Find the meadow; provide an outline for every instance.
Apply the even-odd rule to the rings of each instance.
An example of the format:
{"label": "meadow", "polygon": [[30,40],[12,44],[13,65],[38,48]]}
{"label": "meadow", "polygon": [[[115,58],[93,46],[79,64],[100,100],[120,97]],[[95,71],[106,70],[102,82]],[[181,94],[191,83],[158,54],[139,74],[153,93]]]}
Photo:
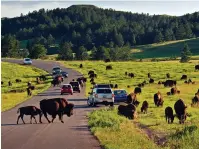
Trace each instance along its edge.
{"label": "meadow", "polygon": [[[161,148],[160,146],[156,145],[155,140],[151,139],[151,143],[146,143],[149,141],[147,132],[153,133],[157,138],[165,138],[166,142],[162,148],[177,149],[196,149],[199,145],[199,107],[191,107],[191,101],[199,87],[199,71],[195,71],[194,67],[199,61],[192,61],[188,63],[179,63],[178,61],[160,62],[117,62],[105,63],[101,61],[82,61],[64,62],[60,62],[66,66],[74,69],[82,73],[86,77],[88,77],[88,71],[93,69],[98,76],[95,80],[96,83],[105,83],[118,84],[119,88],[126,89],[130,94],[138,84],[146,80],[148,83],[147,73],[151,73],[152,77],[156,82],[153,84],[148,84],[142,89],[142,93],[138,95],[138,99],[141,103],[146,99],[149,103],[148,114],[142,114],[140,110],[141,106],[140,104],[137,109],[138,114],[138,118],[132,121],[123,119],[117,115],[116,109],[112,110],[105,108],[95,111],[89,114],[89,124],[93,133],[97,136],[104,147],[108,149],[119,149],[136,147],[136,149]],[[182,125],[179,124],[179,121],[176,117],[173,124],[167,124],[164,115],[164,109],[168,106],[173,107],[175,102],[180,98],[183,99],[188,106],[188,117],[186,123]],[[166,93],[170,91],[170,88],[162,85],[157,85],[158,81],[162,81],[166,80],[166,73],[170,73],[172,79],[177,80],[177,87],[181,92],[180,94],[168,96]],[[159,91],[162,93],[164,101],[164,107],[155,107],[153,100],[153,95]],[[185,84],[184,80],[180,80],[182,74],[185,74],[195,82],[195,84]],[[135,78],[131,78],[125,75],[125,71],[135,73]],[[86,96],[92,86],[88,80],[86,88]],[[106,71],[106,65],[112,65],[113,69]],[[79,66],[82,62],[84,68],[80,69]],[[115,123],[112,125],[108,124],[111,122]],[[126,141],[119,141],[118,136],[120,139]],[[130,84],[130,88],[126,87]]]}
{"label": "meadow", "polygon": [[185,41],[187,43],[193,55],[193,56],[198,55],[199,55],[199,38],[196,38],[192,39],[184,40],[172,41],[155,44],[142,45],[133,47],[132,52],[132,57],[140,59],[148,58],[173,57],[179,57],[181,53],[182,48],[183,49]]}
{"label": "meadow", "polygon": [[[27,82],[29,82],[29,81],[35,86],[35,90],[32,91],[33,94],[31,95],[36,95],[36,94],[45,90],[51,85],[50,80],[48,80],[44,82],[41,84],[36,84],[36,77],[40,76],[48,73],[43,70],[39,69],[32,66],[27,65],[25,66],[17,64],[10,63],[6,62],[2,62],[1,65],[1,81],[5,82],[3,83],[5,84],[1,85],[1,99],[2,99],[1,111],[4,111],[10,109],[14,107],[20,103],[32,97],[33,96],[27,96],[26,87],[27,89]],[[21,79],[22,81],[23,82],[16,83],[15,81],[16,79]],[[12,82],[12,86],[8,86],[8,81],[10,81]],[[14,93],[10,92],[11,90],[16,90],[17,92],[18,93]]]}

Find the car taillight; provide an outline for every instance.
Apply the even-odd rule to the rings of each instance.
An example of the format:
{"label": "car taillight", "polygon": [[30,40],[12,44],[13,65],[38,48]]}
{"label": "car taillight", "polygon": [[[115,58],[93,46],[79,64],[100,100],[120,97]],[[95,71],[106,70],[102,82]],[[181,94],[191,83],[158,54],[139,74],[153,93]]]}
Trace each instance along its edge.
{"label": "car taillight", "polygon": [[95,94],[95,97],[98,98],[98,96],[99,95]]}
{"label": "car taillight", "polygon": [[116,95],[112,94],[112,98],[113,97]]}
{"label": "car taillight", "polygon": [[60,89],[63,90],[63,89],[64,88]]}

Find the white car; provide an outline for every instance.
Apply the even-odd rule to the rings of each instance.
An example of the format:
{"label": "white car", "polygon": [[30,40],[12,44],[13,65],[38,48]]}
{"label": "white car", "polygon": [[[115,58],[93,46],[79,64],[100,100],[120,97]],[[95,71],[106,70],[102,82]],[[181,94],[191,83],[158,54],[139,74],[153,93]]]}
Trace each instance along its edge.
{"label": "white car", "polygon": [[94,88],[91,93],[88,94],[90,94],[88,98],[87,103],[90,106],[96,106],[97,104],[101,104],[113,106],[114,104],[114,96],[113,92],[111,88]]}
{"label": "white car", "polygon": [[26,64],[32,64],[32,60],[29,58],[24,58],[24,59],[23,63]]}

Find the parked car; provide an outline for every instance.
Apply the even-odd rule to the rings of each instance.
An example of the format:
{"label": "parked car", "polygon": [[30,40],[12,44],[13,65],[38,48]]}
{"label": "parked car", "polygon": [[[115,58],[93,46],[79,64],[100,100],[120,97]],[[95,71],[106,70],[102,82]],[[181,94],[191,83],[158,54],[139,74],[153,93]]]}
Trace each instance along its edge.
{"label": "parked car", "polygon": [[53,75],[58,74],[62,72],[62,69],[58,66],[54,67],[53,66],[52,73]]}
{"label": "parked car", "polygon": [[61,71],[62,76],[66,78],[67,76],[68,78],[68,73],[64,71]]}
{"label": "parked car", "polygon": [[32,64],[32,60],[29,58],[24,58],[23,64],[24,62],[25,65],[29,65],[27,64],[31,65]]}
{"label": "parked car", "polygon": [[94,85],[94,88],[111,88],[110,85],[111,84],[98,84]]}
{"label": "parked car", "polygon": [[126,90],[122,89],[116,89],[118,90],[114,90],[114,101],[117,102],[125,102],[127,99],[127,94]]}
{"label": "parked car", "polygon": [[76,91],[80,93],[81,89],[79,82],[75,81],[71,81],[73,82],[70,82],[71,87],[72,85],[73,91]]}
{"label": "parked car", "polygon": [[69,84],[63,84],[62,88],[61,89],[61,95],[65,94],[63,93],[68,93],[72,95],[73,95],[73,87]]}
{"label": "parked car", "polygon": [[88,98],[87,103],[90,106],[96,106],[97,104],[101,104],[113,106],[114,104],[114,96],[113,92],[111,88],[94,88],[91,93],[88,94],[90,94]]}

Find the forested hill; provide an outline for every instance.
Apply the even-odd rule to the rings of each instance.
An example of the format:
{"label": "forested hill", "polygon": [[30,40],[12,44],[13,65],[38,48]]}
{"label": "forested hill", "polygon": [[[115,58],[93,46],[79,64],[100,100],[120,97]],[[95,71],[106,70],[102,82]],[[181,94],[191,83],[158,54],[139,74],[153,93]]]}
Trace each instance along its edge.
{"label": "forested hill", "polygon": [[151,16],[147,14],[142,14],[127,12],[117,11],[110,9],[102,9],[95,6],[89,5],[74,5],[70,7],[63,9],[46,10],[42,9],[38,11],[34,11],[26,15],[18,17],[12,18],[2,18],[2,35],[10,34],[15,35],[18,40],[23,40],[32,39],[37,37],[48,38],[49,36],[59,41],[62,40],[70,42],[77,47],[83,46],[89,50],[94,46],[96,47],[103,46],[107,47],[112,46],[118,46],[120,47],[126,44],[135,45],[147,44],[156,43],[164,41],[177,40],[199,36],[199,12],[178,17],[163,15],[155,15]]}

